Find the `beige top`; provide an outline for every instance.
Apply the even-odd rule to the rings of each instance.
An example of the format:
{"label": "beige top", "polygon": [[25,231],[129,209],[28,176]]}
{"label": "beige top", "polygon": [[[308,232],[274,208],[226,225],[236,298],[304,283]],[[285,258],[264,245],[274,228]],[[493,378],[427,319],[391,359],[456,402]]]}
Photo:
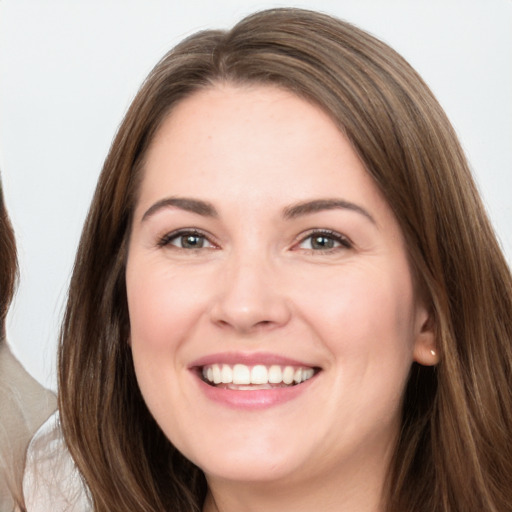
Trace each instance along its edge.
{"label": "beige top", "polygon": [[5,512],[15,510],[13,496],[21,497],[22,480],[26,451],[32,436],[56,408],[56,398],[54,394],[41,386],[35,379],[30,376],[12,354],[4,340],[0,340],[0,511]]}
{"label": "beige top", "polygon": [[23,490],[27,512],[92,512],[92,504],[85,486],[65,444],[61,431],[58,413],[54,413],[42,426],[32,440],[28,449],[26,467],[23,483]]}

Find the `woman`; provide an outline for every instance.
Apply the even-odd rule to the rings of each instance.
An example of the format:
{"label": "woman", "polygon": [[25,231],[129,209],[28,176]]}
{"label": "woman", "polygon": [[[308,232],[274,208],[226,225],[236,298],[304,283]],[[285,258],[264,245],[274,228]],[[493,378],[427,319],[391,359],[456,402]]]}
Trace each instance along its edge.
{"label": "woman", "polygon": [[486,216],[454,132],[431,92],[407,63],[386,45],[346,23],[307,10],[277,9],[249,16],[228,32],[208,31],[190,37],[165,56],[146,80],[123,121],[104,166],[83,233],[71,285],[60,345],[60,406],[63,431],[71,453],[90,490],[95,510],[281,510],[504,511],[512,509],[511,398],[512,283],[510,273]]}
{"label": "woman", "polygon": [[2,187],[0,183],[0,348],[0,511],[22,510],[24,506],[21,486],[26,450],[30,440],[34,433],[56,407],[56,400],[54,395],[40,386],[24,369],[11,353],[7,345],[5,323],[8,309],[14,293],[17,275],[17,260],[14,233],[4,204]]}

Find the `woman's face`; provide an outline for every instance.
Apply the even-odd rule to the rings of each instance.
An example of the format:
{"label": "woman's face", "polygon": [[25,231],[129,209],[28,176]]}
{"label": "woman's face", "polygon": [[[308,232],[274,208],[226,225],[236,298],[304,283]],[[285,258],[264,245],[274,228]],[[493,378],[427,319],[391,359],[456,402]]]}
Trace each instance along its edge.
{"label": "woman's face", "polygon": [[288,481],[298,483],[313,475],[322,477],[356,471],[359,464],[368,471],[383,471],[399,428],[401,399],[412,360],[427,361],[432,341],[426,310],[416,298],[402,234],[392,212],[346,139],[323,111],[292,94],[276,88],[220,85],[196,93],[179,104],[161,126],[149,150],[131,232],[126,276],[133,356],[138,382],[151,413],[172,443],[213,481]]}

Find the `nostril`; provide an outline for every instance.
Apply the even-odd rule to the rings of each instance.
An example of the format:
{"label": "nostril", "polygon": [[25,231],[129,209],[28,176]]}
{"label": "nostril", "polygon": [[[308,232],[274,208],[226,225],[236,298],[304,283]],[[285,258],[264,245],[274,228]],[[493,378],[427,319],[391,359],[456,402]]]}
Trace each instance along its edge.
{"label": "nostril", "polygon": [[252,327],[253,330],[264,329],[266,329],[279,325],[279,322],[271,320],[262,320],[254,323]]}
{"label": "nostril", "polygon": [[[267,329],[276,323],[270,320],[262,320],[250,325],[246,325],[245,327],[238,326],[239,329],[244,330],[249,330],[254,331]],[[224,328],[231,327],[237,323],[232,322],[222,319],[218,319],[216,322],[218,326]]]}

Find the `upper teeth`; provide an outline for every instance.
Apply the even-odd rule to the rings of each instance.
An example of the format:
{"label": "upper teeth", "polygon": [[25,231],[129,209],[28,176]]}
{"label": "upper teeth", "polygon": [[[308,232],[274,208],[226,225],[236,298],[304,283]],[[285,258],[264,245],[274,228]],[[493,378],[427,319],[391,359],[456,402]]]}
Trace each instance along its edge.
{"label": "upper teeth", "polygon": [[315,369],[307,367],[282,366],[276,365],[269,366],[261,365],[249,366],[241,364],[230,365],[226,364],[205,365],[202,370],[203,377],[209,382],[215,384],[255,385],[270,384],[284,384],[288,385],[301,383],[313,377]]}

